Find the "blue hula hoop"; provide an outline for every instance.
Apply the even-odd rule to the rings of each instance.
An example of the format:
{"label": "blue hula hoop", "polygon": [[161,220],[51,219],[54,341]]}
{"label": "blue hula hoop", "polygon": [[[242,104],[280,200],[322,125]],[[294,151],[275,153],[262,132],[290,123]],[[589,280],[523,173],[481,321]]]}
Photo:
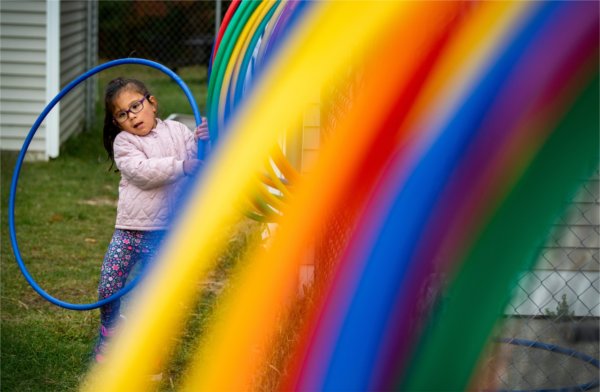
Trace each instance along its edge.
{"label": "blue hula hoop", "polygon": [[[600,369],[600,361],[593,357],[584,353],[552,344],[524,339],[512,338],[503,338],[495,340],[499,343],[502,343],[539,349],[557,353],[578,359],[590,365]],[[600,385],[600,379],[596,379],[585,383],[573,386],[554,388],[519,390],[500,390],[496,392],[559,392],[582,391],[587,391],[597,387]]]}
{"label": "blue hula hoop", "polygon": [[[61,99],[75,87],[92,76],[108,68],[126,64],[137,64],[154,68],[170,76],[184,92],[192,108],[197,126],[201,123],[202,119],[195,100],[189,88],[178,75],[168,68],[157,62],[139,58],[126,58],[111,61],[94,67],[75,79],[62,89],[44,109],[31,128],[25,140],[17,159],[12,179],[10,190],[8,215],[10,239],[14,254],[20,270],[31,287],[41,296],[48,301],[63,308],[82,311],[95,309],[113,301],[123,296],[133,289],[143,274],[139,274],[136,278],[116,293],[106,298],[93,303],[83,304],[76,304],[62,301],[52,296],[42,289],[33,278],[26,267],[20,252],[16,236],[15,219],[14,215],[16,192],[19,175],[25,155],[32,140],[39,127],[48,114]],[[199,160],[204,158],[203,146],[198,147]]]}

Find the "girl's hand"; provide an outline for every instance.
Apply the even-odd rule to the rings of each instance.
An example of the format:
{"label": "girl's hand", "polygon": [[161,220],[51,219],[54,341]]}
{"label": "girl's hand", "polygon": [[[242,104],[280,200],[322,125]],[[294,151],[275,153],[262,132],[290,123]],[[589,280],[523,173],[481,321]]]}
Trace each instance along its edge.
{"label": "girl's hand", "polygon": [[202,117],[202,121],[200,125],[195,129],[194,135],[195,141],[201,140],[206,141],[210,139],[209,131],[206,117]]}
{"label": "girl's hand", "polygon": [[184,160],[183,163],[183,170],[185,175],[188,176],[194,174],[199,168],[203,162],[199,160],[195,159],[191,159],[189,160]]}

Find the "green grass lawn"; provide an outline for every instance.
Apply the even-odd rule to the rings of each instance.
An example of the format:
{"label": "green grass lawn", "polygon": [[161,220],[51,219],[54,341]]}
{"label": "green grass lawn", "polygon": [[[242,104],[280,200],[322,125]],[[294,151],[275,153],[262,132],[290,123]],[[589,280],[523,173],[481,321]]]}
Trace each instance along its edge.
{"label": "green grass lawn", "polygon": [[[60,156],[47,162],[26,162],[22,168],[17,191],[15,216],[20,252],[31,274],[49,294],[67,302],[87,303],[96,301],[100,265],[114,228],[119,175],[109,170],[110,165],[102,145],[102,114],[100,106],[92,130],[75,135],[62,146]],[[100,310],[82,311],[65,310],[44,300],[28,285],[18,268],[9,240],[8,221],[8,195],[17,154],[3,152],[1,158],[1,322],[1,391],[72,391],[77,389],[90,364],[91,350],[97,335]],[[119,75],[135,77],[144,81],[159,101],[161,118],[173,112],[191,114],[192,110],[180,88],[166,76],[158,71],[137,65],[128,65],[110,69],[98,75],[99,104],[103,101],[102,94],[107,81]],[[189,320],[186,331],[178,338],[179,348],[165,372],[165,376],[158,390],[175,390],[183,368],[214,306],[217,290],[203,290],[196,305],[189,310]],[[260,225],[245,220],[232,230],[232,247],[222,255],[212,279],[220,286],[248,244],[259,236]],[[182,68],[179,74],[192,90],[203,114],[206,100],[206,72],[204,68]],[[207,286],[206,282],[199,282],[199,289]]]}

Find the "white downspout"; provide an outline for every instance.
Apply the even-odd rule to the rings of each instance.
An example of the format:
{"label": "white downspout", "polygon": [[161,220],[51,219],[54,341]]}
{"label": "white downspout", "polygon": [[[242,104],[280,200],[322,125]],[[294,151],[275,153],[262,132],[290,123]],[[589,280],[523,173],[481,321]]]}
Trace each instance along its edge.
{"label": "white downspout", "polygon": [[[47,0],[46,25],[46,104],[50,102],[60,91],[60,0]],[[55,158],[59,156],[60,138],[60,103],[58,103],[48,115],[45,120],[46,158]]]}

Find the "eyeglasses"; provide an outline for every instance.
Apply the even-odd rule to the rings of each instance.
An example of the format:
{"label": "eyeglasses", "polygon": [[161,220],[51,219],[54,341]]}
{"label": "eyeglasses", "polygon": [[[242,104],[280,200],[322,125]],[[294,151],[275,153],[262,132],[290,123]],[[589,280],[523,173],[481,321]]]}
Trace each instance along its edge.
{"label": "eyeglasses", "polygon": [[115,114],[114,118],[118,123],[122,123],[126,121],[129,117],[129,113],[134,113],[134,114],[138,113],[143,110],[144,106],[144,101],[150,96],[146,95],[141,100],[133,102],[129,107],[128,110],[121,111]]}

